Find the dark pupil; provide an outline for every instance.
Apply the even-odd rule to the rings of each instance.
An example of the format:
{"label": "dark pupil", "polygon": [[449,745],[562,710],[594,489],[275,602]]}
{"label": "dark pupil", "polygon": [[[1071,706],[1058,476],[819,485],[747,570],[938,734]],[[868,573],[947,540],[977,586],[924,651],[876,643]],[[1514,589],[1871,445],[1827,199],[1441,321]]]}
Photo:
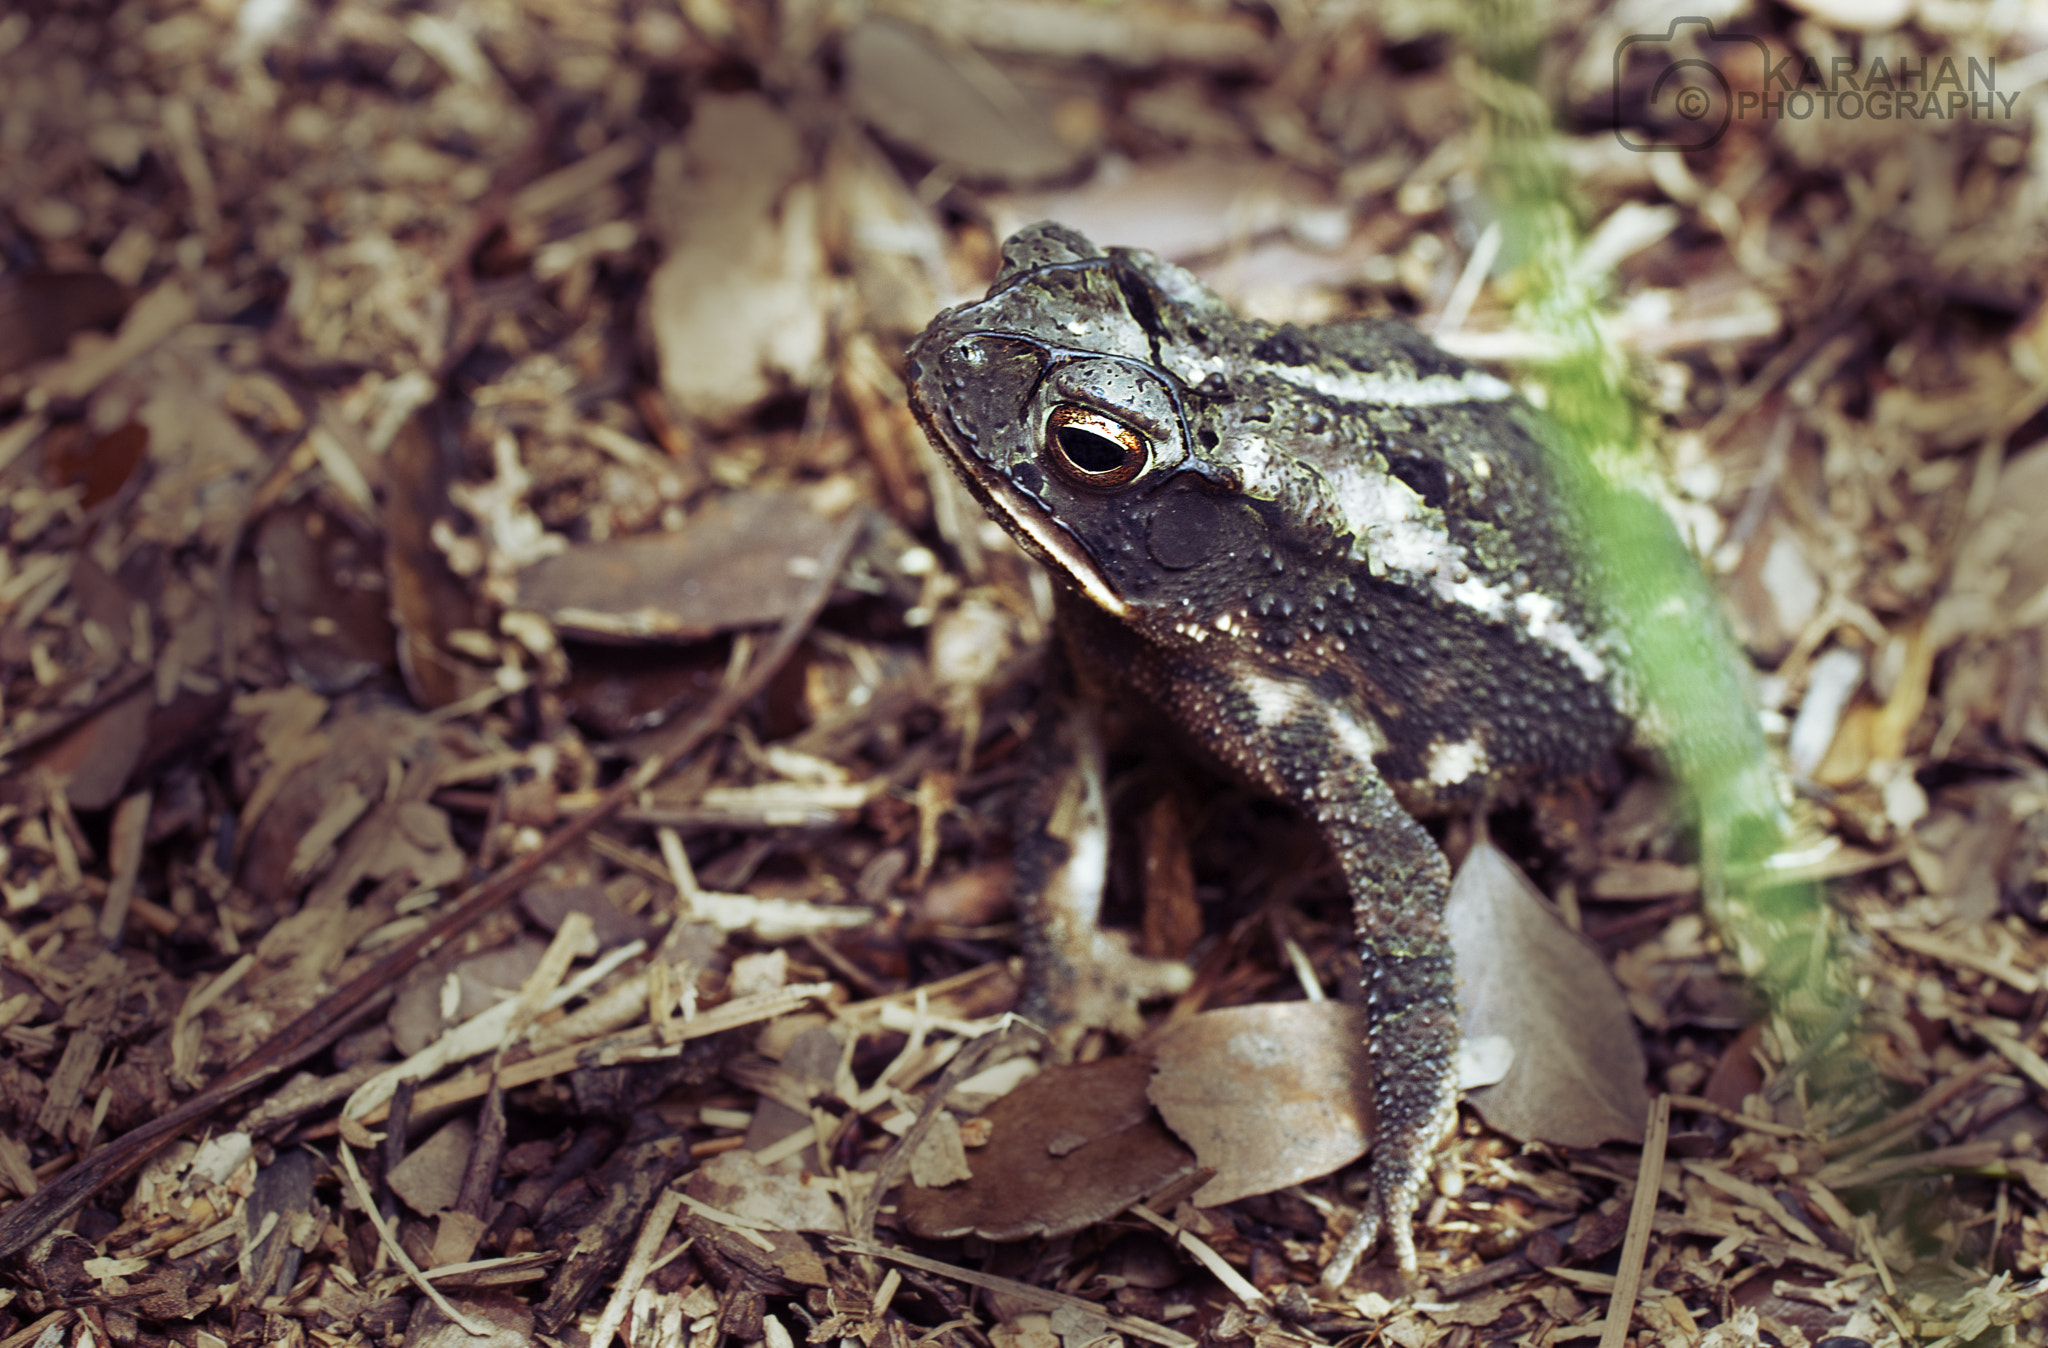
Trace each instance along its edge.
{"label": "dark pupil", "polygon": [[1077,469],[1085,473],[1097,474],[1111,472],[1121,467],[1125,457],[1124,447],[1109,438],[1081,428],[1068,426],[1057,431],[1059,445],[1069,462]]}

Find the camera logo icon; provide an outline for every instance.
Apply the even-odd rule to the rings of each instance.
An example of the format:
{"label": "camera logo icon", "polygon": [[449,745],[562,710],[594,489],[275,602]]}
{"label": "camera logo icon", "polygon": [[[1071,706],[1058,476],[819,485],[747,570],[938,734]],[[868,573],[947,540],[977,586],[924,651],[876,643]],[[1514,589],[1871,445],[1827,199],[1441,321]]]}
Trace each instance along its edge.
{"label": "camera logo icon", "polygon": [[1735,98],[1725,71],[1751,65],[1751,51],[1768,63],[1769,52],[1762,39],[1747,34],[1717,34],[1711,19],[1699,16],[1674,17],[1665,34],[1634,34],[1623,38],[1614,51],[1613,128],[1618,141],[1629,150],[1648,153],[1704,149],[1716,143],[1726,131],[1734,114]]}

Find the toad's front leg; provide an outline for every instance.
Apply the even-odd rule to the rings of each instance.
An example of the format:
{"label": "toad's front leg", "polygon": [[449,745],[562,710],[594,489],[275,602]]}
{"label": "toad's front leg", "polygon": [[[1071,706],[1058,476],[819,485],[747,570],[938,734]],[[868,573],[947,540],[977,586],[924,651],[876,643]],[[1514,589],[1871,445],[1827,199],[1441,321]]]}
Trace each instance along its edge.
{"label": "toad's front leg", "polygon": [[1400,807],[1384,780],[1374,773],[1349,793],[1337,792],[1314,812],[1346,876],[1352,896],[1368,1016],[1366,1045],[1377,1130],[1371,1164],[1372,1196],[1358,1224],[1340,1244],[1323,1274],[1326,1285],[1341,1287],[1355,1262],[1383,1231],[1404,1272],[1416,1269],[1413,1222],[1427,1174],[1429,1155],[1454,1122],[1459,1034],[1453,957],[1442,918],[1450,881],[1447,861],[1427,831]]}
{"label": "toad's front leg", "polygon": [[1304,681],[1241,673],[1234,680],[1204,679],[1186,670],[1172,684],[1184,722],[1211,729],[1207,743],[1227,762],[1314,821],[1339,863],[1352,897],[1362,963],[1375,1141],[1371,1164],[1373,1194],[1357,1227],[1343,1240],[1323,1276],[1328,1286],[1340,1286],[1358,1259],[1383,1232],[1405,1272],[1417,1266],[1412,1226],[1432,1151],[1455,1117],[1458,1028],[1453,957],[1442,917],[1450,886],[1449,864],[1432,837],[1403,807],[1373,759],[1380,733],[1345,704],[1310,692]]}

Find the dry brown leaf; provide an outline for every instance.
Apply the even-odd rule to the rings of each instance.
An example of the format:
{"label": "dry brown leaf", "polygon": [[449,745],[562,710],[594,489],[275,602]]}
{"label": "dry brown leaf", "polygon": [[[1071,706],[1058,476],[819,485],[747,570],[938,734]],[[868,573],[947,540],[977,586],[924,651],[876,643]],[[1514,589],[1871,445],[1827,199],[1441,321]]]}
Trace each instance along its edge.
{"label": "dry brown leaf", "polygon": [[426,801],[414,800],[398,804],[382,848],[366,864],[365,872],[370,878],[383,880],[403,873],[409,876],[409,889],[429,889],[454,884],[465,872],[469,861],[457,844],[446,812]]}
{"label": "dry brown leaf", "polygon": [[1195,153],[1100,174],[1081,186],[999,196],[989,203],[998,237],[1040,219],[1057,219],[1091,238],[1113,239],[1180,262],[1205,257],[1285,229],[1291,221],[1331,210],[1330,191],[1315,176],[1263,157]]}
{"label": "dry brown leaf", "polygon": [[1015,1240],[1037,1235],[1063,1235],[1105,1219],[1193,1171],[1196,1161],[1161,1125],[1144,1096],[1153,1065],[1148,1058],[1129,1056],[1048,1069],[1015,1088],[981,1116],[993,1127],[990,1142],[971,1155],[972,1179],[937,1190],[904,1185],[898,1211],[911,1231],[932,1238],[952,1238],[972,1232],[990,1240]]}
{"label": "dry brown leaf", "polygon": [[1218,1172],[1191,1198],[1198,1206],[1213,1206],[1327,1175],[1362,1156],[1371,1144],[1368,1067],[1361,1049],[1365,1034],[1364,1009],[1327,1001],[1265,1004],[1207,1012],[1174,1026],[1158,1042],[1149,1096],[1173,1131],[1193,1149],[1197,1162]]}
{"label": "dry brown leaf", "polygon": [[1736,637],[1756,657],[1768,665],[1780,661],[1813,620],[1827,594],[1824,580],[1816,571],[1798,534],[1780,516],[1772,515],[1743,550],[1741,564],[1725,583],[1729,613]]}
{"label": "dry brown leaf", "polygon": [[980,60],[971,73],[927,35],[907,25],[885,18],[871,18],[855,26],[843,39],[848,99],[853,111],[887,139],[976,181],[1035,182],[1065,174],[1081,162],[1082,148],[1065,143],[1043,112],[996,68]]}
{"label": "dry brown leaf", "polygon": [[818,225],[817,189],[808,181],[808,157],[795,126],[774,104],[757,93],[700,96],[683,140],[657,154],[652,212],[663,226],[668,255],[649,280],[645,307],[666,395],[683,414],[710,423],[726,423],[748,412],[781,387],[809,388],[822,371],[826,332],[824,304],[829,285]]}
{"label": "dry brown leaf", "polygon": [[835,523],[810,509],[804,497],[783,493],[735,493],[692,514],[681,531],[575,546],[526,568],[519,576],[518,606],[539,612],[564,633],[611,641],[691,641],[734,628],[772,624],[785,616],[810,582],[811,564],[835,531]]}
{"label": "dry brown leaf", "polygon": [[[251,891],[267,899],[280,899],[294,887],[293,868],[306,835],[345,789],[353,789],[365,802],[381,799],[389,781],[389,763],[396,749],[392,723],[385,717],[363,714],[340,717],[323,731],[299,741],[268,744],[278,768],[264,778],[265,787],[277,780],[267,806],[247,833],[241,880]],[[294,762],[293,753],[301,748],[318,752]],[[262,798],[260,793],[251,796],[252,805]]]}
{"label": "dry brown leaf", "polygon": [[997,921],[1013,907],[1014,865],[1007,860],[984,863],[940,878],[927,885],[914,900],[914,910],[923,921],[951,926],[978,927]]}
{"label": "dry brown leaf", "polygon": [[910,1165],[911,1182],[921,1188],[936,1188],[970,1179],[973,1173],[966,1157],[965,1143],[958,1120],[949,1112],[941,1110],[912,1154]]}
{"label": "dry brown leaf", "polygon": [[1588,1147],[1610,1140],[1640,1141],[1649,1099],[1643,1085],[1647,1066],[1622,994],[1597,951],[1561,924],[1519,870],[1488,840],[1474,845],[1454,880],[1445,918],[1457,959],[1463,1031],[1468,1042],[1490,1036],[1505,1037],[1514,1047],[1514,1060],[1502,1082],[1468,1092],[1467,1101],[1489,1125],[1520,1140]]}
{"label": "dry brown leaf", "polygon": [[902,340],[919,331],[941,304],[934,284],[944,273],[944,240],[935,222],[885,155],[855,125],[841,127],[827,148],[821,179],[827,229],[834,251],[847,259],[863,312],[875,327]]}
{"label": "dry brown leaf", "polygon": [[396,637],[395,656],[410,693],[421,706],[432,709],[458,700],[482,686],[484,674],[451,654],[446,643],[451,632],[482,627],[476,599],[449,566],[446,556],[433,542],[433,525],[452,511],[446,488],[456,469],[444,441],[447,419],[439,409],[427,408],[407,420],[385,454],[391,485],[382,502],[383,561]]}
{"label": "dry brown leaf", "polygon": [[682,648],[656,646],[632,647],[592,641],[568,646],[569,678],[559,689],[566,709],[577,721],[602,737],[627,737],[662,725],[708,701],[715,694],[730,659],[730,644],[725,641],[694,642]]}
{"label": "dry brown leaf", "polygon": [[95,810],[108,806],[121,796],[134,768],[148,746],[153,706],[152,690],[146,686],[110,704],[54,740],[30,761],[49,770],[64,787],[68,802],[76,809]]}
{"label": "dry brown leaf", "polygon": [[404,1341],[415,1348],[531,1348],[536,1343],[534,1311],[525,1301],[510,1293],[479,1292],[451,1297],[451,1303],[472,1324],[485,1331],[480,1335],[449,1320],[430,1298],[417,1299],[404,1331]]}
{"label": "dry brown leaf", "polygon": [[63,354],[71,335],[87,329],[110,329],[126,310],[130,299],[124,287],[104,275],[93,272],[11,272],[0,279],[0,375],[36,361]]}
{"label": "dry brown leaf", "polygon": [[764,1168],[750,1151],[730,1151],[711,1158],[690,1175],[684,1186],[689,1197],[748,1222],[759,1222],[784,1231],[845,1231],[845,1214],[823,1180],[814,1175],[781,1173]]}
{"label": "dry brown leaf", "polygon": [[443,1126],[423,1143],[410,1150],[386,1178],[391,1190],[420,1216],[430,1217],[453,1206],[459,1194],[462,1179],[475,1139],[475,1122],[461,1115]]}
{"label": "dry brown leaf", "polygon": [[113,497],[126,485],[147,455],[150,439],[148,427],[134,420],[102,435],[89,434],[84,423],[70,423],[54,428],[44,440],[44,465],[46,476],[58,487],[77,486],[80,490],[80,505],[89,509]]}
{"label": "dry brown leaf", "polygon": [[273,633],[295,680],[321,693],[336,694],[358,685],[394,663],[394,639],[375,541],[357,536],[345,522],[308,501],[275,510],[264,517],[252,539],[262,604],[273,620]]}
{"label": "dry brown leaf", "polygon": [[652,940],[657,929],[646,915],[624,911],[605,889],[595,884],[554,883],[544,881],[527,886],[520,894],[520,905],[536,923],[549,932],[557,931],[568,914],[579,911],[590,918],[595,939],[601,948],[620,946],[634,940]]}
{"label": "dry brown leaf", "polygon": [[538,941],[523,938],[497,949],[466,958],[446,975],[422,974],[406,982],[400,989],[387,1016],[398,1051],[408,1057],[426,1047],[448,1029],[515,995],[539,964],[546,947]]}
{"label": "dry brown leaf", "polygon": [[1655,860],[1640,861],[1609,861],[1595,876],[1589,890],[1590,897],[1606,902],[1640,902],[1696,893],[1699,887],[1698,869],[1694,866]]}

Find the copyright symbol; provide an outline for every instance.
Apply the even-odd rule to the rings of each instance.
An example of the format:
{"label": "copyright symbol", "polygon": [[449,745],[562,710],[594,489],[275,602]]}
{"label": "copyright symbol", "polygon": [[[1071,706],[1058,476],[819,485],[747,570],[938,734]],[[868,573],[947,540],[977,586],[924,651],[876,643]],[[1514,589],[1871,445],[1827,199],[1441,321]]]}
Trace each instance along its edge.
{"label": "copyright symbol", "polygon": [[[1712,20],[1695,15],[1671,18],[1667,32],[1627,34],[1616,45],[1613,72],[1613,128],[1623,148],[1638,152],[1674,152],[1706,149],[1721,140],[1735,116],[1735,95],[1718,59],[1724,55],[1740,60],[1737,69],[1753,70],[1760,61],[1765,72],[1771,70],[1771,49],[1759,38],[1749,34],[1717,32]],[[1743,98],[1755,101],[1753,93],[1745,92]]]}

